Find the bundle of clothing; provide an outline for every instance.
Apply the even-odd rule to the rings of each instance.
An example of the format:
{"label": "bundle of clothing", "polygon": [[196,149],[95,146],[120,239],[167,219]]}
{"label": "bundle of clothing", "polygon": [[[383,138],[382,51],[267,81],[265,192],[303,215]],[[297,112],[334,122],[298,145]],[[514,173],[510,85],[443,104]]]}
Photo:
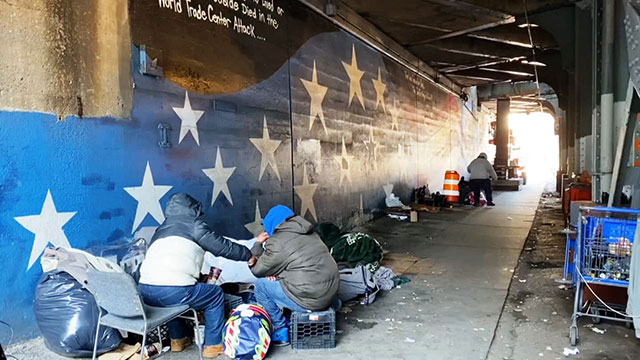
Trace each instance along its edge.
{"label": "bundle of clothing", "polygon": [[375,238],[370,235],[363,233],[342,233],[338,227],[331,223],[322,223],[316,226],[316,232],[320,237],[329,249],[332,256],[338,264],[343,264],[349,267],[366,266],[371,272],[375,272],[380,266],[383,256],[383,248]]}
{"label": "bundle of clothing", "polygon": [[361,303],[370,304],[374,301],[379,290],[390,290],[397,285],[398,278],[391,269],[380,266],[383,258],[383,249],[379,242],[371,235],[363,233],[343,233],[338,226],[331,223],[321,223],[316,226],[315,231],[329,249],[332,256],[340,268],[340,288],[338,292],[339,299],[345,302],[358,298],[362,298]]}

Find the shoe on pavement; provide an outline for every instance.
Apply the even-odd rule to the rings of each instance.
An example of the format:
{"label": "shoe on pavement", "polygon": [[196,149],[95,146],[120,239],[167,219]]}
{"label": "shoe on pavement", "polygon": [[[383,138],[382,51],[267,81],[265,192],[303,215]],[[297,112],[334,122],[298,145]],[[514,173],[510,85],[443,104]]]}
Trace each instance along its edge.
{"label": "shoe on pavement", "polygon": [[495,203],[491,202],[489,202],[488,201],[487,206],[495,206]]}
{"label": "shoe on pavement", "polygon": [[288,327],[284,327],[275,331],[272,337],[272,344],[275,346],[286,346],[290,344],[289,335],[289,329]]}
{"label": "shoe on pavement", "polygon": [[192,342],[191,338],[187,337],[180,339],[172,339],[171,342],[171,351],[174,352],[181,352],[186,348],[192,344]]}
{"label": "shoe on pavement", "polygon": [[202,356],[205,358],[215,358],[224,353],[224,348],[222,344],[217,345],[205,346],[203,350]]}

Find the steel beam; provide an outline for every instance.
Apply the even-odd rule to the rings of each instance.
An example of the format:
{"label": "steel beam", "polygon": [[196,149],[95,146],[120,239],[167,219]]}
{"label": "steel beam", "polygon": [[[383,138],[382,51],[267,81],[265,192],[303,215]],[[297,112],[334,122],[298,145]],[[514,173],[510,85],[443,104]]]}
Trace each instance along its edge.
{"label": "steel beam", "polygon": [[515,22],[515,17],[511,16],[511,17],[496,21],[465,29],[456,31],[449,32],[449,33],[432,38],[408,44],[407,46],[417,46],[431,43],[440,40],[457,37],[463,35],[465,35],[484,30],[494,28],[498,26]]}
{"label": "steel beam", "polygon": [[[538,88],[534,82],[529,81],[525,82],[497,84],[478,87],[477,93],[478,99],[481,101],[503,97],[508,97],[532,95],[537,95]],[[555,95],[555,90],[545,83],[540,83],[540,93],[542,96],[549,95]]]}
{"label": "steel beam", "polygon": [[479,70],[493,72],[502,73],[516,76],[525,77],[534,77],[534,74],[532,73],[523,72],[510,70],[503,69],[499,69],[484,67],[480,67]]}
{"label": "steel beam", "polygon": [[423,46],[435,49],[442,51],[459,54],[485,58],[492,59],[498,59],[507,60],[511,58],[506,57],[489,54],[477,52],[469,50],[465,50],[443,46],[439,46],[431,44],[424,44]]}
{"label": "steel beam", "polygon": [[501,43],[509,45],[522,47],[525,48],[532,48],[531,44],[512,40],[498,38],[494,36],[483,35],[479,34],[468,34],[467,36],[479,39]]}
{"label": "steel beam", "polygon": [[505,80],[498,79],[486,77],[469,75],[464,75],[452,74],[449,76],[456,78],[463,78],[472,80],[476,81],[480,83],[493,83],[505,81]]}
{"label": "steel beam", "polygon": [[615,23],[615,7],[616,1],[604,1],[602,15],[603,19],[602,42],[601,54],[602,58],[601,79],[601,106],[600,139],[600,184],[602,192],[609,191],[611,185],[613,168],[614,123],[613,118],[613,104],[614,100],[613,87],[613,78]]}
{"label": "steel beam", "polygon": [[[444,39],[451,37],[458,36],[460,35],[453,35],[454,30],[439,27],[425,24],[417,23],[391,18],[375,16],[370,15],[365,17],[374,21],[384,21],[416,28],[446,33],[439,38]],[[488,30],[495,27],[486,28],[475,30],[471,33],[466,34],[466,36],[483,40],[527,48],[531,48],[530,43],[506,38],[498,37],[502,34],[488,32],[477,34],[476,32]]]}
{"label": "steel beam", "polygon": [[481,67],[486,67],[498,65],[503,64],[508,64],[513,62],[522,60],[526,58],[526,56],[519,57],[505,60],[493,61],[484,61],[472,64],[461,65],[451,66],[438,69],[442,73],[450,73],[459,71],[464,70],[473,69]]}
{"label": "steel beam", "polygon": [[413,45],[406,45],[413,50],[418,51],[419,49],[430,48],[449,50],[453,50],[461,52],[489,58],[495,58],[507,60],[523,56],[527,56],[531,54],[531,50],[515,46],[506,45],[484,40],[467,37],[460,37],[441,40],[426,44]]}
{"label": "steel beam", "polygon": [[[465,70],[453,73],[447,74],[450,76],[473,76],[487,78],[491,78],[495,80],[495,82],[502,81],[512,81],[514,78],[514,74],[511,74],[500,71],[492,71],[489,69],[477,68],[479,69],[475,69]],[[518,75],[517,77],[520,81],[525,80],[522,75]],[[531,74],[525,74],[525,76],[531,76]]]}
{"label": "steel beam", "polygon": [[393,23],[400,24],[412,27],[418,28],[435,31],[448,33],[453,32],[453,30],[445,29],[440,27],[424,24],[409,22],[402,20],[392,18],[388,17],[382,17],[376,16],[368,15],[364,17],[376,21],[385,21]]}
{"label": "steel beam", "polygon": [[469,3],[464,1],[458,0],[422,0],[426,2],[446,6],[455,8],[457,10],[468,13],[472,13],[478,15],[497,18],[500,19],[505,19],[511,17],[512,15],[502,12],[490,9],[482,6]]}

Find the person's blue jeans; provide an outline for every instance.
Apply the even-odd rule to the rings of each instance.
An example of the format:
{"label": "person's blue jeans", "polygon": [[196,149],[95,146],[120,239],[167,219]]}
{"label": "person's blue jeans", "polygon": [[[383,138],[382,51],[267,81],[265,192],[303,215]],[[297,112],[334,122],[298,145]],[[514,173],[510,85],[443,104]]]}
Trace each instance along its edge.
{"label": "person's blue jeans", "polygon": [[281,281],[271,281],[266,278],[260,278],[255,282],[254,289],[254,294],[258,303],[265,308],[272,321],[275,331],[287,326],[285,318],[282,312],[282,308],[287,308],[293,311],[306,312],[307,310],[288,297],[284,291],[280,282]]}
{"label": "person's blue jeans", "polygon": [[[139,285],[140,292],[145,303],[151,306],[162,307],[167,307],[179,305],[186,305],[198,311],[204,311],[206,325],[204,343],[206,346],[222,344],[222,334],[224,323],[224,295],[222,290],[219,286],[203,283],[196,283],[195,285],[189,286],[161,286],[142,284]],[[182,319],[175,319],[168,323],[170,339],[181,339],[187,337],[189,333],[184,320]]]}

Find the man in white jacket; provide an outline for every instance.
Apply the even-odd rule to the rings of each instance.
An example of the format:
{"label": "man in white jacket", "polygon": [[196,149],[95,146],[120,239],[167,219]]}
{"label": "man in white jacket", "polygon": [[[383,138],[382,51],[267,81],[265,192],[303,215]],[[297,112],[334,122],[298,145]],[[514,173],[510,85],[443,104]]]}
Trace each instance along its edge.
{"label": "man in white jacket", "polygon": [[[186,304],[195,309],[204,311],[206,323],[203,356],[211,359],[223,353],[222,332],[224,321],[224,296],[220,286],[197,282],[202,266],[205,250],[216,256],[238,261],[248,261],[252,266],[257,258],[252,257],[250,249],[230,241],[215,233],[204,220],[201,203],[185,193],[179,193],[171,196],[165,211],[165,220],[155,233],[140,270],[141,275],[139,288],[144,301],[151,306],[164,307]],[[192,343],[183,320],[177,319],[168,323],[172,351],[179,352]]]}
{"label": "man in white jacket", "polygon": [[497,180],[497,175],[492,165],[487,159],[486,153],[482,152],[479,156],[470,163],[467,169],[470,174],[470,186],[474,194],[475,206],[479,206],[480,192],[484,191],[488,206],[495,206],[492,200],[492,189],[491,180]]}

